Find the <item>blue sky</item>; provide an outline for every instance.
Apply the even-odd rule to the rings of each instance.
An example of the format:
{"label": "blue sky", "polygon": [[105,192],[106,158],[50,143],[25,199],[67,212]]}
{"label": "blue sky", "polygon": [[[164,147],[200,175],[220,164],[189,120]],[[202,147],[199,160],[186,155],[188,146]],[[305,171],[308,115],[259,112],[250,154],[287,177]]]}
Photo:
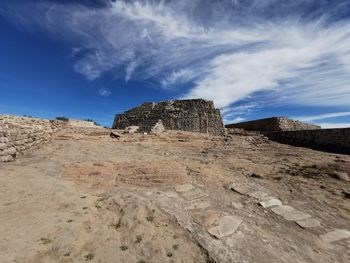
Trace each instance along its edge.
{"label": "blue sky", "polygon": [[224,118],[227,123],[280,115],[320,124],[324,127],[350,127],[350,1],[346,0],[135,0],[45,0],[1,0],[0,8],[0,112],[49,118],[64,116],[75,118],[91,118],[104,125],[111,125],[114,115],[146,101],[158,101],[170,99],[201,98],[213,100],[222,111]]}

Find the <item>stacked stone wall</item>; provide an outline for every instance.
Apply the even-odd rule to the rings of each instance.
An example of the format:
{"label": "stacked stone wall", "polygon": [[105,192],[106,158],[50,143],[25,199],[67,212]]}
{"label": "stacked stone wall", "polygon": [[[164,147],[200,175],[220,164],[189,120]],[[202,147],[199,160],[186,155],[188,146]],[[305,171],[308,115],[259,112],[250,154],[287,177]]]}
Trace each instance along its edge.
{"label": "stacked stone wall", "polygon": [[72,126],[70,121],[53,120],[7,115],[0,115],[0,163],[12,161],[17,157],[23,154],[29,150],[33,149],[49,141],[55,133],[61,130],[65,130],[70,133],[76,133],[96,136],[109,134],[110,130],[94,125],[92,127],[90,122],[76,120]]}
{"label": "stacked stone wall", "polygon": [[314,130],[321,129],[321,127],[316,125],[305,123],[298,121],[289,119],[286,117],[271,117],[273,118],[269,118],[251,121],[234,124],[232,124],[226,125],[226,128],[239,128],[252,131],[287,131],[308,130]]}
{"label": "stacked stone wall", "polygon": [[145,103],[140,106],[130,110],[122,114],[116,115],[115,122],[114,120],[113,128],[118,129],[123,129],[129,126],[141,126],[145,123],[154,124],[161,120],[166,130],[178,130],[196,132],[206,133],[214,135],[224,135],[225,131],[221,115],[219,110],[215,108],[212,101],[207,101],[200,99],[195,100],[175,100],[156,103]]}
{"label": "stacked stone wall", "polygon": [[57,128],[51,124],[50,120],[39,119],[35,118],[23,117],[8,115],[0,115],[0,162],[4,162],[11,161],[18,156],[23,153],[30,149],[40,145],[48,141],[53,133]]}
{"label": "stacked stone wall", "polygon": [[346,128],[342,129],[326,129],[314,130],[292,131],[268,132],[264,132],[265,136],[272,140],[282,143],[290,144],[290,145],[307,147],[315,149],[325,150],[333,152],[340,152],[350,154],[350,128]]}

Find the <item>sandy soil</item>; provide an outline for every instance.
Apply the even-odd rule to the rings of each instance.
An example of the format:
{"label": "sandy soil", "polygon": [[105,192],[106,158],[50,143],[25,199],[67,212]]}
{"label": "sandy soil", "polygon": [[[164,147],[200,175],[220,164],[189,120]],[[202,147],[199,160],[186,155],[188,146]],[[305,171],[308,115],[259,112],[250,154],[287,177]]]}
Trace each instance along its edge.
{"label": "sandy soil", "polygon": [[[231,135],[225,138],[180,132],[168,132],[157,136],[136,134],[125,135],[119,140],[103,136],[91,136],[75,134],[60,134],[51,142],[12,163],[0,164],[0,262],[203,262],[350,262],[350,238],[330,243],[319,237],[334,229],[350,229],[350,203],[344,192],[350,190],[350,182],[338,179],[340,171],[350,174],[350,156],[320,152],[271,142],[259,136]],[[305,229],[260,206],[257,200],[248,195],[232,191],[231,185],[244,186],[257,191],[262,191],[281,200],[285,204],[307,213],[321,222],[319,227]],[[210,228],[218,224],[218,220],[225,215],[238,216],[243,221],[234,233],[218,239],[209,233]],[[174,188],[180,186],[194,188],[190,191]]]}

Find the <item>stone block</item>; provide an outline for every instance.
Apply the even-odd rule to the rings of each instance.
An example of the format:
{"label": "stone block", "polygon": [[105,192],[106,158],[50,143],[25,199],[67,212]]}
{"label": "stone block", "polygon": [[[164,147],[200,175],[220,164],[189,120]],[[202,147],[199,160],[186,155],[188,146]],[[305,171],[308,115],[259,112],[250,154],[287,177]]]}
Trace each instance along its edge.
{"label": "stone block", "polygon": [[320,225],[320,221],[316,219],[312,218],[309,218],[295,222],[301,227],[304,228],[312,228],[319,227]]}
{"label": "stone block", "polygon": [[350,231],[343,229],[336,229],[336,230],[329,232],[325,234],[321,235],[320,236],[321,239],[327,242],[334,242],[349,238],[350,238]]}
{"label": "stone block", "polygon": [[282,206],[282,202],[278,199],[274,198],[270,198],[272,199],[269,199],[262,201],[259,203],[262,207],[267,208],[277,206]]}

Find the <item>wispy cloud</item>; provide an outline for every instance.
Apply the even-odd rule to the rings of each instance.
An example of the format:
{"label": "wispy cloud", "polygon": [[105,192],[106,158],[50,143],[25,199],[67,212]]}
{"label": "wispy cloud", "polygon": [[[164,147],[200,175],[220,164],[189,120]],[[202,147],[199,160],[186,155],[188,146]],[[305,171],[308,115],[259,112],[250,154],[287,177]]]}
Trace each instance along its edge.
{"label": "wispy cloud", "polygon": [[[252,0],[248,1],[236,0],[211,1],[203,0],[171,0],[167,1],[145,0],[120,1],[109,2],[103,7],[97,8],[75,5],[40,3],[34,6],[7,7],[5,16],[24,25],[39,26],[74,43],[83,54],[77,60],[74,69],[92,81],[107,72],[112,72],[120,79],[152,80],[164,88],[173,88],[185,83],[191,84],[190,90],[182,91],[182,98],[201,98],[214,100],[215,104],[221,108],[233,111],[232,105],[243,100],[249,105],[255,102],[250,100],[254,94],[263,93],[266,104],[275,105],[340,106],[349,107],[350,95],[350,22],[346,17],[350,12],[350,2],[345,0],[334,1],[320,0]],[[243,118],[241,114],[234,113],[226,116],[228,119]]]}
{"label": "wispy cloud", "polygon": [[324,129],[339,128],[350,128],[350,122],[348,123],[321,123],[317,124],[319,125]]}
{"label": "wispy cloud", "polygon": [[350,112],[338,112],[334,113],[330,113],[317,115],[312,116],[300,117],[295,117],[293,118],[302,121],[312,121],[328,119],[341,117],[350,116]]}
{"label": "wispy cloud", "polygon": [[110,90],[105,88],[101,88],[98,92],[99,95],[104,96],[108,96],[112,93],[111,92]]}

